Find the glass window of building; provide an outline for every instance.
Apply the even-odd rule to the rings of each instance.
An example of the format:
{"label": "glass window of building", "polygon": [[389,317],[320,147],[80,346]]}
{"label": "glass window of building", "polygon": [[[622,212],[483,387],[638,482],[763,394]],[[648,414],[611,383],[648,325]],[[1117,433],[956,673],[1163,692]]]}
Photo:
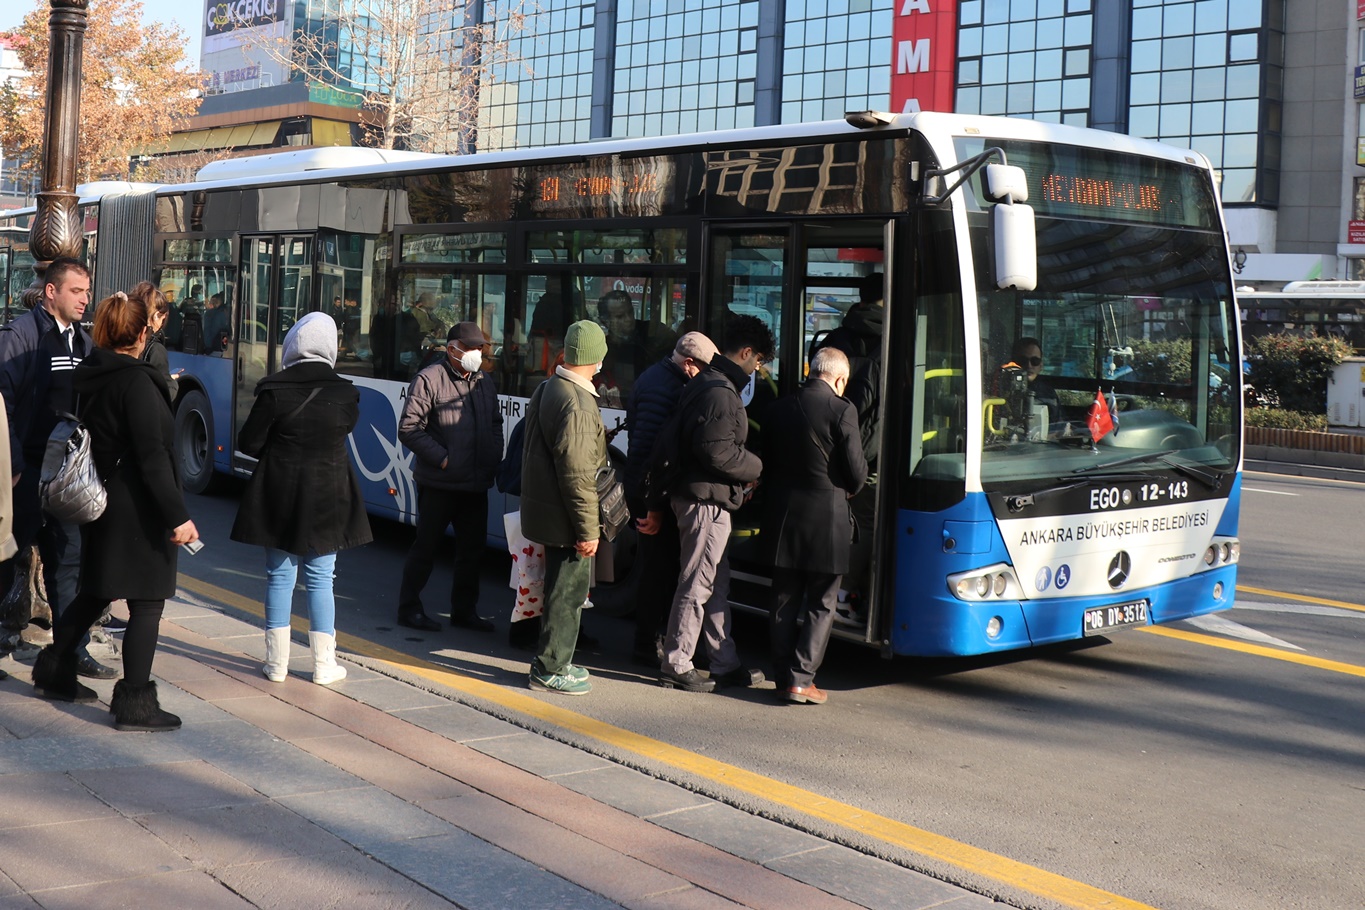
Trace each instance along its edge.
{"label": "glass window of building", "polygon": [[[480,89],[478,148],[482,151],[582,142],[590,138],[594,34],[594,3],[581,0],[540,0],[531,8],[519,0],[497,0],[489,5],[489,27],[506,46],[505,58],[492,67],[491,79]],[[507,26],[519,14],[526,14],[524,29],[517,31]]]}
{"label": "glass window of building", "polygon": [[1089,0],[1015,0],[968,0],[959,7],[958,87],[955,107],[959,112],[1027,117],[1041,121],[1087,126],[1089,122],[1093,26]]}
{"label": "glass window of building", "polygon": [[614,91],[611,98],[611,135],[615,137],[662,135],[755,126],[754,102],[758,47],[759,0],[716,0],[664,3],[645,0],[622,0],[617,5]]}
{"label": "glass window of building", "polygon": [[1133,0],[1129,132],[1202,152],[1221,171],[1223,203],[1275,203],[1278,199],[1278,131],[1267,126],[1277,122],[1281,101],[1284,0],[1269,0],[1265,3],[1242,0]]}
{"label": "glass window of building", "polygon": [[781,123],[791,123],[842,118],[846,110],[883,110],[889,104],[891,71],[893,0],[848,0],[842,3],[787,2],[783,35]]}

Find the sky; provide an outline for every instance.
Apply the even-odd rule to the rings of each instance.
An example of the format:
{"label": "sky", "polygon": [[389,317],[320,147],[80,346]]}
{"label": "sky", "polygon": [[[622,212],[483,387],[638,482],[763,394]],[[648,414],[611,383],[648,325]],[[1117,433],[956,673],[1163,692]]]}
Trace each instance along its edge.
{"label": "sky", "polygon": [[[198,67],[203,28],[203,18],[206,5],[202,0],[143,0],[145,22],[175,22],[187,36],[186,57],[194,66]],[[38,5],[39,0],[5,0],[0,6],[0,31],[7,31],[17,26],[26,14]],[[41,0],[43,7],[47,7],[47,0]]]}

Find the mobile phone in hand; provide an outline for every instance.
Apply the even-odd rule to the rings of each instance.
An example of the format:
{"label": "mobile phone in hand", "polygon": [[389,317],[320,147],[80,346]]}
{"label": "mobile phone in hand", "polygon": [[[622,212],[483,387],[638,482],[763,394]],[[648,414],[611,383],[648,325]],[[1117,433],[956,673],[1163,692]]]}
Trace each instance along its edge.
{"label": "mobile phone in hand", "polygon": [[194,540],[181,545],[183,550],[189,555],[195,555],[203,549],[204,543],[200,540]]}

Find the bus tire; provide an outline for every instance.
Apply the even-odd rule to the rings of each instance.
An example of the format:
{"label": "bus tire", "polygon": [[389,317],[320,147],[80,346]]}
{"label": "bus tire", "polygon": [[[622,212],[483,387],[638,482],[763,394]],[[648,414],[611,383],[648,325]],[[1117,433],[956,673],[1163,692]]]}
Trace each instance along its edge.
{"label": "bus tire", "polygon": [[213,465],[212,448],[213,431],[212,414],[208,399],[202,391],[195,389],[185,393],[181,398],[175,416],[175,451],[184,491],[197,494],[206,492],[212,484],[215,476]]}

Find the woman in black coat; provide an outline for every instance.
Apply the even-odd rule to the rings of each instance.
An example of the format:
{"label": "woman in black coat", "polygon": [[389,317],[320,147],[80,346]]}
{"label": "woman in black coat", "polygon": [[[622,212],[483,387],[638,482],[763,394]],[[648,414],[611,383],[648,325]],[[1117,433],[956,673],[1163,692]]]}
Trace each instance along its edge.
{"label": "woman in black coat", "polygon": [[175,401],[178,394],[178,381],[170,372],[163,331],[166,326],[171,308],[165,297],[151,281],[141,281],[128,292],[130,297],[139,299],[148,307],[150,332],[141,359],[167,374],[168,393],[171,403]]}
{"label": "woman in black coat", "polygon": [[124,678],[116,683],[110,705],[118,729],[159,731],[179,728],[181,719],[160,709],[151,670],[165,599],[176,592],[178,546],[198,540],[198,532],[185,507],[173,451],[173,423],[165,374],[140,358],[149,333],[149,312],[144,302],[119,293],[99,303],[92,332],[96,348],[74,371],[73,382],[82,419],[91,434],[93,460],[107,490],[107,506],[100,518],[81,527],[82,557],[78,595],[53,626],[54,642],[40,653],[32,669],[35,686],[45,697],[78,702],[95,701],[96,694],[76,679],[76,651],[84,635],[114,599],[126,599],[130,615],[123,646]]}
{"label": "woman in black coat", "polygon": [[333,579],[337,551],[371,542],[372,537],[358,481],[347,454],[346,440],[359,418],[359,391],[335,371],[339,332],[331,317],[317,311],[301,318],[285,336],[281,371],[259,382],[253,408],[238,437],[238,449],[259,460],[240,504],[231,539],[266,548],[266,660],[261,672],[271,681],[282,682],[288,674],[292,597],[300,564],[304,569],[309,617],[314,683],[326,685],[346,677],[345,669],[335,662],[335,610]]}

